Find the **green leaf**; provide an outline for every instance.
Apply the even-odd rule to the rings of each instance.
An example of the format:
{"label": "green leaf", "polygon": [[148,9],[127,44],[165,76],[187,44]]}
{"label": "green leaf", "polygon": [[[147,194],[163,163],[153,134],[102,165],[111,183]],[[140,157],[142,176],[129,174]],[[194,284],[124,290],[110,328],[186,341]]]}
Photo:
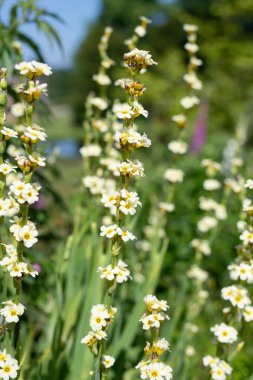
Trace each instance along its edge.
{"label": "green leaf", "polygon": [[49,39],[51,41],[55,40],[59,47],[63,50],[63,48],[60,37],[59,36],[54,27],[47,22],[42,20],[38,20],[37,23],[38,28],[41,28],[45,32]]}
{"label": "green leaf", "polygon": [[29,37],[23,33],[21,32],[16,32],[16,36],[19,40],[23,42],[31,48],[37,56],[37,57],[39,61],[44,62],[44,59],[39,47],[34,40]]}

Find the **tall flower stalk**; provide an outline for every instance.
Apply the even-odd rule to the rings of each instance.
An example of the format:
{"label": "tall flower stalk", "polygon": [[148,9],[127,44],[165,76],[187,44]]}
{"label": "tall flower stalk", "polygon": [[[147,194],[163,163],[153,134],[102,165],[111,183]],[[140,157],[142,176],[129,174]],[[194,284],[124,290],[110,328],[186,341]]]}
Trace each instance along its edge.
{"label": "tall flower stalk", "polygon": [[93,79],[96,83],[98,87],[98,94],[90,93],[88,96],[86,102],[86,111],[84,125],[84,146],[79,150],[84,159],[84,164],[85,172],[89,173],[92,168],[89,161],[91,157],[99,157],[101,154],[101,147],[98,145],[104,133],[108,131],[108,123],[105,117],[103,118],[104,113],[109,105],[107,95],[107,87],[111,84],[111,80],[107,72],[114,63],[114,61],[109,58],[107,51],[110,38],[112,32],[112,28],[106,27],[99,43],[98,48],[100,59],[100,64],[98,74],[93,75]]}
{"label": "tall flower stalk", "polygon": [[147,295],[144,299],[146,309],[144,314],[140,320],[142,323],[144,331],[150,331],[150,337],[144,349],[145,357],[136,367],[140,371],[140,375],[142,379],[151,379],[168,380],[172,379],[172,368],[168,365],[161,361],[160,356],[164,353],[169,350],[169,345],[168,341],[164,338],[159,338],[160,329],[163,322],[170,319],[167,313],[169,306],[167,305],[167,301],[162,300],[158,300],[155,295]]}
{"label": "tall flower stalk", "polygon": [[[7,218],[8,232],[1,239],[2,255],[0,263],[6,280],[3,291],[5,298],[2,303],[0,313],[2,320],[2,330],[6,333],[1,353],[0,376],[6,380],[10,378],[16,378],[20,367],[16,359],[11,359],[6,351],[11,350],[18,360],[24,360],[22,349],[22,341],[17,323],[26,309],[20,301],[22,296],[22,286],[24,279],[28,276],[36,277],[38,273],[28,259],[26,253],[27,248],[31,248],[38,240],[38,233],[35,223],[29,220],[29,207],[38,200],[40,187],[38,183],[31,181],[37,168],[45,165],[45,159],[36,150],[37,143],[46,139],[46,135],[43,129],[32,122],[32,117],[36,103],[42,94],[46,93],[47,85],[39,82],[37,78],[42,75],[51,75],[51,68],[45,64],[34,61],[32,62],[22,62],[14,66],[24,80],[18,87],[18,91],[23,102],[26,114],[26,122],[18,126],[16,131],[4,126],[5,118],[4,110],[1,108],[1,161],[0,165],[1,185],[1,202],[2,210],[1,215]],[[6,143],[11,138],[17,138],[23,146],[24,154],[15,156],[15,166],[8,160],[3,161],[3,154],[6,148]],[[10,283],[7,274],[12,281],[15,292],[11,299],[8,291],[7,282]],[[2,78],[2,98],[6,97],[5,78]],[[14,180],[9,178],[9,174],[18,174],[18,179],[14,175]],[[17,338],[14,340],[14,331]]]}
{"label": "tall flower stalk", "polygon": [[187,36],[187,42],[184,47],[187,52],[188,58],[187,73],[182,77],[187,86],[187,95],[180,100],[180,105],[183,111],[182,113],[172,116],[172,120],[177,126],[177,137],[168,143],[168,149],[172,155],[171,162],[171,167],[164,172],[164,177],[169,183],[169,188],[167,194],[167,198],[165,202],[160,202],[158,206],[162,212],[172,213],[175,209],[174,198],[175,196],[176,186],[184,181],[184,172],[179,166],[179,158],[187,153],[188,149],[188,145],[186,141],[187,117],[187,113],[199,104],[200,100],[195,94],[202,89],[202,83],[197,75],[198,68],[202,65],[202,62],[196,55],[199,49],[197,42],[196,44],[198,27],[197,25],[184,24],[183,28]]}
{"label": "tall flower stalk", "polygon": [[109,328],[117,311],[113,305],[113,297],[118,284],[126,281],[131,278],[130,272],[127,268],[127,264],[122,259],[121,249],[123,244],[136,238],[133,233],[128,230],[124,224],[125,215],[134,215],[136,211],[137,207],[141,205],[140,199],[137,193],[130,188],[133,179],[144,175],[144,170],[141,162],[133,158],[132,154],[134,150],[143,147],[149,147],[151,142],[145,134],[141,134],[137,131],[137,127],[134,123],[137,117],[141,115],[147,117],[148,113],[138,101],[139,97],[144,93],[145,87],[138,79],[141,72],[145,69],[156,64],[149,52],[135,48],[128,53],[124,54],[124,63],[128,70],[130,78],[122,80],[122,84],[127,96],[127,102],[113,107],[118,119],[123,120],[123,128],[118,134],[118,140],[120,144],[122,159],[123,160],[118,166],[119,179],[118,190],[110,193],[104,194],[101,201],[105,207],[109,209],[114,219],[114,224],[102,226],[100,235],[105,237],[111,240],[111,259],[109,264],[105,267],[99,267],[98,270],[101,278],[106,280],[106,294],[104,303],[94,306],[91,311],[90,325],[92,330],[82,339],[82,343],[87,344],[96,359],[94,374],[96,380],[107,378],[108,369],[114,364],[114,359],[106,354],[106,340]]}
{"label": "tall flower stalk", "polygon": [[[226,379],[232,374],[233,368],[233,361],[236,355],[247,342],[247,324],[253,321],[253,308],[252,304],[251,293],[247,286],[252,284],[253,280],[252,250],[253,240],[253,208],[252,199],[247,198],[245,192],[239,191],[239,195],[242,201],[242,215],[237,225],[240,232],[240,237],[241,244],[236,247],[237,255],[235,261],[228,266],[230,277],[233,283],[226,287],[222,288],[221,293],[221,298],[230,304],[223,309],[223,321],[214,325],[210,330],[214,335],[216,342],[216,352],[215,356],[208,355],[203,358],[203,365],[210,368],[210,379]],[[244,186],[247,189],[253,190],[253,180],[249,179]]]}

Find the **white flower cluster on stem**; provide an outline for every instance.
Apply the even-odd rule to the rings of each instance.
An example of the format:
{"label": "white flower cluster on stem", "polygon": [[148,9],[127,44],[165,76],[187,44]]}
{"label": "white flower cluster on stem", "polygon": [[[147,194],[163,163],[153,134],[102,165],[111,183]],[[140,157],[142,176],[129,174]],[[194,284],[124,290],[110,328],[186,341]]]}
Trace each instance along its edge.
{"label": "white flower cluster on stem", "polygon": [[[5,126],[6,118],[4,110],[7,96],[6,70],[1,68],[0,111],[0,224],[7,226],[8,232],[0,238],[1,252],[0,265],[3,269],[4,297],[0,311],[2,330],[6,337],[4,343],[6,348],[7,335],[12,336],[14,327],[25,311],[25,307],[20,301],[23,280],[28,276],[35,277],[39,274],[26,256],[26,249],[32,247],[38,240],[38,233],[35,223],[29,220],[29,207],[39,200],[40,185],[32,181],[33,175],[38,167],[45,167],[45,159],[36,150],[36,144],[41,141],[45,141],[46,135],[43,129],[31,121],[35,106],[41,95],[46,93],[47,85],[38,81],[38,77],[51,74],[51,68],[43,63],[33,61],[19,63],[15,67],[22,79],[17,89],[22,102],[12,106],[11,111],[18,121],[16,130]],[[0,378],[7,380],[17,378],[19,367],[17,360],[8,354],[5,349],[0,352]],[[10,279],[13,283],[16,293],[14,299],[8,299],[8,288],[7,284]],[[7,160],[3,161],[3,156],[6,151],[16,160],[15,165]],[[12,149],[11,139],[17,139],[23,148]],[[15,353],[15,347],[12,348]]]}
{"label": "white flower cluster on stem", "polygon": [[[164,174],[164,178],[168,183],[169,185],[166,202],[160,202],[158,206],[161,211],[165,213],[170,213],[175,210],[174,197],[176,189],[176,185],[182,183],[184,180],[184,171],[178,167],[178,158],[186,154],[188,150],[188,145],[184,140],[187,121],[186,111],[201,103],[199,99],[194,93],[202,89],[202,82],[197,77],[197,72],[198,68],[203,62],[195,56],[198,49],[196,43],[198,27],[194,25],[185,24],[183,28],[187,34],[187,38],[188,42],[185,44],[185,48],[188,54],[189,60],[187,73],[183,77],[183,78],[187,85],[188,90],[190,91],[190,95],[185,97],[180,100],[180,104],[183,109],[183,113],[172,116],[172,121],[175,122],[178,128],[178,134],[177,138],[169,142],[168,147],[169,151],[175,158],[173,161],[173,166],[167,169]],[[192,44],[196,48],[192,49]]]}
{"label": "white flower cluster on stem", "polygon": [[[112,82],[108,74],[108,70],[114,65],[114,61],[108,56],[108,46],[111,35],[113,31],[111,27],[106,27],[99,43],[98,47],[100,59],[100,64],[98,74],[93,75],[93,79],[96,83],[98,87],[98,94],[92,93],[88,95],[85,106],[85,120],[83,124],[84,128],[84,144],[80,149],[80,153],[83,157],[84,171],[85,175],[82,181],[85,188],[89,190],[92,194],[101,195],[105,189],[115,190],[115,181],[112,179],[108,179],[108,173],[113,172],[112,166],[118,163],[117,157],[113,157],[116,151],[112,147],[113,141],[113,137],[115,130],[110,108],[110,103],[107,97],[108,88]],[[107,170],[102,167],[105,166]]]}
{"label": "white flower cluster on stem", "polygon": [[[228,266],[230,277],[233,283],[226,287],[222,288],[221,293],[221,298],[230,304],[223,309],[225,322],[222,322],[211,327],[211,331],[215,336],[217,343],[217,357],[206,356],[203,359],[204,366],[210,367],[210,373],[211,379],[218,380],[224,380],[232,374],[232,359],[242,348],[244,344],[247,344],[247,335],[245,335],[244,325],[253,321],[253,310],[252,301],[249,290],[247,286],[253,284],[253,259],[252,255],[253,243],[253,204],[251,198],[245,198],[245,194],[242,192],[242,207],[244,214],[244,220],[238,221],[238,226],[240,234],[241,245],[237,245],[237,256],[234,262]],[[245,183],[244,187],[253,190],[251,178]],[[223,360],[223,358],[231,358],[229,364]]]}
{"label": "white flower cluster on stem", "polygon": [[146,310],[144,314],[140,320],[142,322],[143,328],[146,332],[147,329],[150,333],[150,341],[148,341],[144,349],[145,357],[136,367],[140,372],[141,379],[150,379],[168,380],[172,379],[172,368],[160,360],[160,356],[164,353],[169,350],[169,344],[165,338],[159,339],[159,333],[161,325],[166,319],[168,320],[170,319],[167,314],[167,311],[169,308],[166,301],[162,300],[158,300],[155,295],[147,295],[144,300],[146,306]]}
{"label": "white flower cluster on stem", "polygon": [[[135,47],[130,51],[124,55],[124,63],[129,72],[130,78],[123,82],[122,86],[126,93],[127,97],[127,103],[120,104],[114,106],[114,112],[117,118],[123,121],[123,126],[117,134],[117,142],[121,149],[122,160],[115,169],[118,177],[118,189],[112,191],[104,192],[101,201],[105,208],[109,209],[113,217],[113,224],[106,225],[102,225],[100,235],[107,238],[111,241],[111,258],[110,263],[104,267],[99,267],[98,270],[101,278],[107,281],[107,296],[104,304],[92,308],[90,324],[92,330],[82,339],[82,343],[87,344],[96,359],[95,372],[94,370],[95,379],[106,379],[109,367],[114,364],[114,359],[105,354],[106,346],[107,331],[111,323],[116,310],[112,305],[113,298],[117,285],[131,279],[131,275],[127,265],[120,256],[121,252],[121,246],[129,241],[136,239],[135,235],[125,227],[123,222],[126,215],[134,215],[138,206],[141,206],[139,195],[130,189],[131,180],[144,176],[144,169],[141,162],[132,158],[133,150],[143,147],[149,148],[151,142],[145,134],[140,134],[136,129],[134,122],[137,117],[142,116],[147,117],[148,113],[137,99],[144,93],[145,87],[138,79],[141,72],[151,66],[157,64],[148,51],[140,50]],[[142,23],[147,22],[143,18]]]}

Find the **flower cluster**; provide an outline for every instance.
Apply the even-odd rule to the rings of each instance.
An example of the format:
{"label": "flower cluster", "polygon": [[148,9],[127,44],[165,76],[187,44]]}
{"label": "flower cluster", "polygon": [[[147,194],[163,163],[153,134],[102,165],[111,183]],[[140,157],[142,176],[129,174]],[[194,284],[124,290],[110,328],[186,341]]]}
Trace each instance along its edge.
{"label": "flower cluster", "polygon": [[[238,281],[238,283],[233,283],[229,286],[222,288],[221,293],[221,298],[230,303],[229,307],[223,309],[224,315],[229,323],[220,323],[210,328],[220,344],[227,345],[226,351],[232,356],[243,347],[241,342],[235,348],[233,344],[239,340],[244,340],[243,330],[239,326],[253,321],[253,309],[251,297],[246,285],[253,283],[252,247],[252,214],[245,205],[246,204],[250,206],[252,201],[249,198],[242,199],[242,208],[245,214],[245,220],[239,221],[238,226],[240,233],[240,239],[243,243],[237,246],[238,255],[234,263],[230,264],[228,268],[230,274],[230,278],[234,281]],[[211,368],[210,374],[212,379],[225,379],[232,373],[232,368],[226,363],[218,357],[214,358],[208,356],[203,359],[204,365]],[[251,189],[250,184],[252,180],[248,180],[245,184],[245,188]],[[240,189],[239,194],[243,193]]]}
{"label": "flower cluster", "polygon": [[17,378],[19,368],[18,361],[9,354],[6,353],[6,350],[2,350],[4,351],[0,351],[0,378],[4,380],[14,379]]}
{"label": "flower cluster", "polygon": [[[0,259],[0,264],[4,270],[8,271],[10,276],[14,278],[24,278],[24,277],[29,275],[33,277],[37,277],[38,273],[30,262],[27,258],[23,258],[21,261],[18,257],[18,253],[17,250],[13,245],[9,244],[10,245],[2,244],[5,254],[1,261]],[[25,241],[30,240],[32,239],[26,239]],[[20,235],[17,237],[20,238]],[[33,240],[35,239],[34,237]]]}
{"label": "flower cluster", "polygon": [[92,330],[80,341],[85,344],[94,352],[96,352],[95,346],[97,342],[107,338],[107,332],[109,327],[113,321],[115,315],[118,310],[112,306],[109,310],[104,304],[99,304],[92,307],[90,321],[90,326]]}
{"label": "flower cluster", "polygon": [[26,77],[27,79],[26,83],[19,85],[16,91],[21,94],[22,98],[28,103],[32,103],[36,101],[40,98],[42,94],[47,94],[47,83],[41,83],[36,79],[40,76],[44,75],[48,76],[52,74],[51,68],[46,64],[34,61],[30,62],[25,62],[25,61],[15,65],[15,69],[21,74],[19,75]]}
{"label": "flower cluster", "polygon": [[[187,33],[188,42],[185,46],[189,57],[188,72],[182,77],[187,84],[187,86],[190,90],[191,94],[184,97],[179,101],[184,113],[180,113],[172,116],[172,121],[175,122],[178,128],[177,133],[177,138],[169,142],[168,149],[172,155],[176,156],[177,158],[186,154],[188,150],[188,144],[184,141],[185,137],[184,135],[187,121],[185,111],[191,109],[200,103],[199,98],[194,95],[194,90],[202,90],[202,82],[198,79],[196,74],[198,66],[199,66],[203,63],[195,57],[195,52],[190,49],[192,40],[196,41],[196,34],[198,27],[194,25],[184,25],[184,29]],[[163,177],[169,182],[169,190],[167,196],[167,201],[159,204],[160,211],[171,213],[175,210],[175,205],[173,202],[174,196],[176,189],[176,185],[184,181],[184,171],[178,167],[178,161],[176,158],[172,167],[166,170]]]}
{"label": "flower cluster", "polygon": [[124,130],[120,132],[120,131],[116,132],[115,137],[116,142],[120,142],[121,146],[126,147],[130,150],[136,149],[144,147],[146,148],[150,147],[151,143],[151,141],[147,136],[146,134],[140,134],[133,128],[129,129],[124,129]]}
{"label": "flower cluster", "polygon": [[117,283],[121,283],[128,280],[129,277],[131,279],[130,271],[127,268],[127,264],[121,260],[119,260],[117,264],[113,267],[110,263],[108,266],[104,267],[99,267],[97,272],[101,273],[100,278],[104,278],[109,281],[114,281],[114,279]]}
{"label": "flower cluster", "polygon": [[[130,272],[127,265],[120,257],[122,242],[127,242],[136,239],[135,235],[126,228],[123,222],[124,217],[128,215],[134,215],[138,206],[141,206],[139,195],[129,188],[131,181],[136,178],[144,176],[144,169],[141,162],[131,157],[134,150],[143,147],[147,148],[151,145],[151,141],[146,135],[138,132],[135,123],[135,119],[140,116],[148,117],[148,113],[137,99],[147,90],[144,85],[138,81],[138,76],[148,67],[157,64],[148,51],[140,50],[135,47],[124,55],[124,65],[128,70],[130,78],[117,81],[125,91],[127,98],[127,103],[115,103],[112,110],[114,115],[117,119],[113,141],[121,151],[122,158],[122,162],[117,162],[117,156],[102,158],[101,163],[109,168],[118,178],[118,186],[117,190],[113,189],[108,190],[104,189],[101,201],[104,206],[109,209],[113,217],[113,223],[102,225],[100,231],[100,236],[105,237],[111,240],[111,260],[105,267],[99,266],[98,271],[100,274],[100,278],[107,280],[107,296],[105,305],[99,305],[92,308],[92,316],[90,322],[92,330],[82,341],[88,345],[95,357],[99,355],[97,359],[96,377],[101,375],[104,380],[107,374],[107,369],[115,362],[108,355],[104,355],[106,347],[105,341],[101,345],[100,340],[106,338],[106,332],[113,319],[116,309],[112,307],[112,298],[118,284],[122,283],[131,278]],[[142,28],[146,27],[147,20],[142,18]],[[139,27],[135,32],[142,34]],[[167,307],[163,305],[165,312]],[[156,315],[163,315],[159,313]]]}
{"label": "flower cluster", "polygon": [[[101,161],[113,156],[113,149],[112,145],[114,140],[115,128],[115,124],[112,117],[110,109],[110,103],[107,98],[106,93],[108,87],[112,82],[107,72],[115,62],[107,54],[110,37],[112,33],[112,28],[106,27],[99,43],[98,47],[100,59],[100,64],[98,74],[93,75],[93,79],[99,88],[100,97],[94,93],[90,93],[86,102],[86,109],[84,125],[84,144],[80,149],[80,153],[83,158],[85,175],[82,181],[85,187],[93,194],[101,194],[105,191],[115,188],[115,181],[112,179],[108,179],[108,172],[101,167],[103,164]],[[117,161],[113,171],[115,172],[118,162]],[[110,174],[110,168],[106,168],[108,169]]]}
{"label": "flower cluster", "polygon": [[[188,54],[189,60],[187,73],[183,77],[190,91],[190,95],[183,97],[180,101],[181,106],[185,110],[191,109],[200,103],[199,98],[195,95],[195,91],[198,91],[202,89],[202,83],[197,76],[197,72],[198,68],[202,65],[202,61],[196,57],[196,53],[198,52],[199,48],[196,43],[197,37],[198,26],[194,25],[185,24],[183,28],[187,35],[187,42],[184,47]],[[187,118],[183,112],[172,117],[172,121],[175,122],[179,129],[183,131],[186,126]],[[183,154],[182,152],[178,154]]]}
{"label": "flower cluster", "polygon": [[121,191],[108,193],[103,195],[101,201],[103,203],[104,207],[109,208],[112,215],[116,215],[117,211],[122,213],[125,215],[134,215],[138,206],[141,206],[140,198],[136,192],[131,192],[125,189],[124,189],[119,190]]}
{"label": "flower cluster", "polygon": [[166,301],[162,300],[158,300],[155,295],[147,295],[144,300],[146,306],[146,310],[144,314],[140,320],[142,323],[144,330],[150,330],[152,339],[151,341],[147,343],[144,349],[144,352],[147,358],[138,363],[136,367],[140,372],[141,379],[152,379],[167,380],[172,379],[172,368],[168,365],[164,363],[160,360],[160,356],[164,353],[169,350],[169,344],[165,338],[158,339],[160,326],[166,319],[170,319],[166,313],[169,307]]}
{"label": "flower cluster", "polygon": [[1,304],[6,305],[1,309],[0,310],[0,315],[2,315],[7,323],[15,323],[19,321],[19,316],[20,316],[24,313],[25,307],[20,303],[16,303],[12,301],[6,301]]}
{"label": "flower cluster", "polygon": [[[6,276],[10,276],[16,293],[14,300],[10,299],[7,287],[4,291],[2,306],[0,313],[2,317],[2,332],[8,331],[11,337],[14,327],[26,309],[20,301],[23,280],[28,276],[35,277],[38,273],[26,257],[26,249],[32,247],[38,240],[38,233],[35,223],[29,220],[29,207],[39,200],[39,193],[41,186],[37,183],[32,181],[36,168],[45,166],[45,159],[36,150],[36,144],[46,140],[46,133],[42,128],[32,122],[32,116],[35,108],[35,104],[42,94],[46,93],[47,85],[38,81],[38,77],[51,74],[51,69],[48,65],[34,61],[18,63],[15,68],[21,76],[22,83],[18,86],[17,90],[22,102],[12,106],[11,110],[18,122],[14,129],[5,126],[6,118],[4,111],[4,104],[1,105],[0,116],[0,224],[5,224],[7,228],[7,233],[3,235],[1,242],[1,253],[0,264]],[[4,351],[0,356],[1,367],[0,372],[0,377],[4,379],[16,378],[19,367],[18,362]],[[6,98],[6,82],[0,89]],[[10,156],[10,160],[2,158],[7,152]],[[15,146],[11,143],[12,138],[17,140]],[[5,70],[1,69],[3,79]],[[11,158],[15,160],[15,164],[11,162]]]}
{"label": "flower cluster", "polygon": [[203,363],[205,367],[210,367],[210,374],[212,379],[215,380],[225,380],[232,372],[232,367],[224,360],[220,360],[219,358],[208,355],[209,356],[204,357],[203,359]]}
{"label": "flower cluster", "polygon": [[[227,218],[227,213],[224,204],[218,202],[209,196],[210,197],[201,196],[199,200],[199,207],[205,214],[198,222],[197,227],[199,232],[203,234],[208,232],[218,226],[218,220],[223,220]],[[215,177],[222,169],[220,164],[216,162],[209,159],[204,159],[201,163],[205,170],[207,177],[203,182],[203,187],[205,191],[209,192],[214,191],[221,188],[221,183]]]}
{"label": "flower cluster", "polygon": [[148,25],[152,22],[149,19],[143,16],[141,16],[140,19],[140,23],[134,30],[133,36],[132,37],[125,40],[125,45],[128,47],[129,51],[132,51],[136,46],[139,40],[139,38],[143,38],[146,34]]}

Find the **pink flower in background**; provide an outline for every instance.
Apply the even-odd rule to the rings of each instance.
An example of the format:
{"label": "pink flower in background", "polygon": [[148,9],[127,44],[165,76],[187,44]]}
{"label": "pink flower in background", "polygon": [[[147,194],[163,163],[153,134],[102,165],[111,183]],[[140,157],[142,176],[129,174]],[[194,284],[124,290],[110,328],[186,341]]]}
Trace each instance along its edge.
{"label": "pink flower in background", "polygon": [[41,264],[35,263],[34,262],[33,266],[35,270],[39,273],[43,270],[42,269],[40,265]]}
{"label": "pink flower in background", "polygon": [[206,138],[207,127],[208,109],[208,104],[207,102],[203,102],[202,104],[201,102],[200,110],[198,115],[194,132],[192,138],[190,149],[190,153],[195,154],[199,154],[202,149],[203,145],[205,144]]}
{"label": "pink flower in background", "polygon": [[37,202],[35,203],[34,203],[33,207],[37,210],[41,210],[45,208],[46,204],[46,200],[45,196],[41,195],[39,195],[39,198]]}

